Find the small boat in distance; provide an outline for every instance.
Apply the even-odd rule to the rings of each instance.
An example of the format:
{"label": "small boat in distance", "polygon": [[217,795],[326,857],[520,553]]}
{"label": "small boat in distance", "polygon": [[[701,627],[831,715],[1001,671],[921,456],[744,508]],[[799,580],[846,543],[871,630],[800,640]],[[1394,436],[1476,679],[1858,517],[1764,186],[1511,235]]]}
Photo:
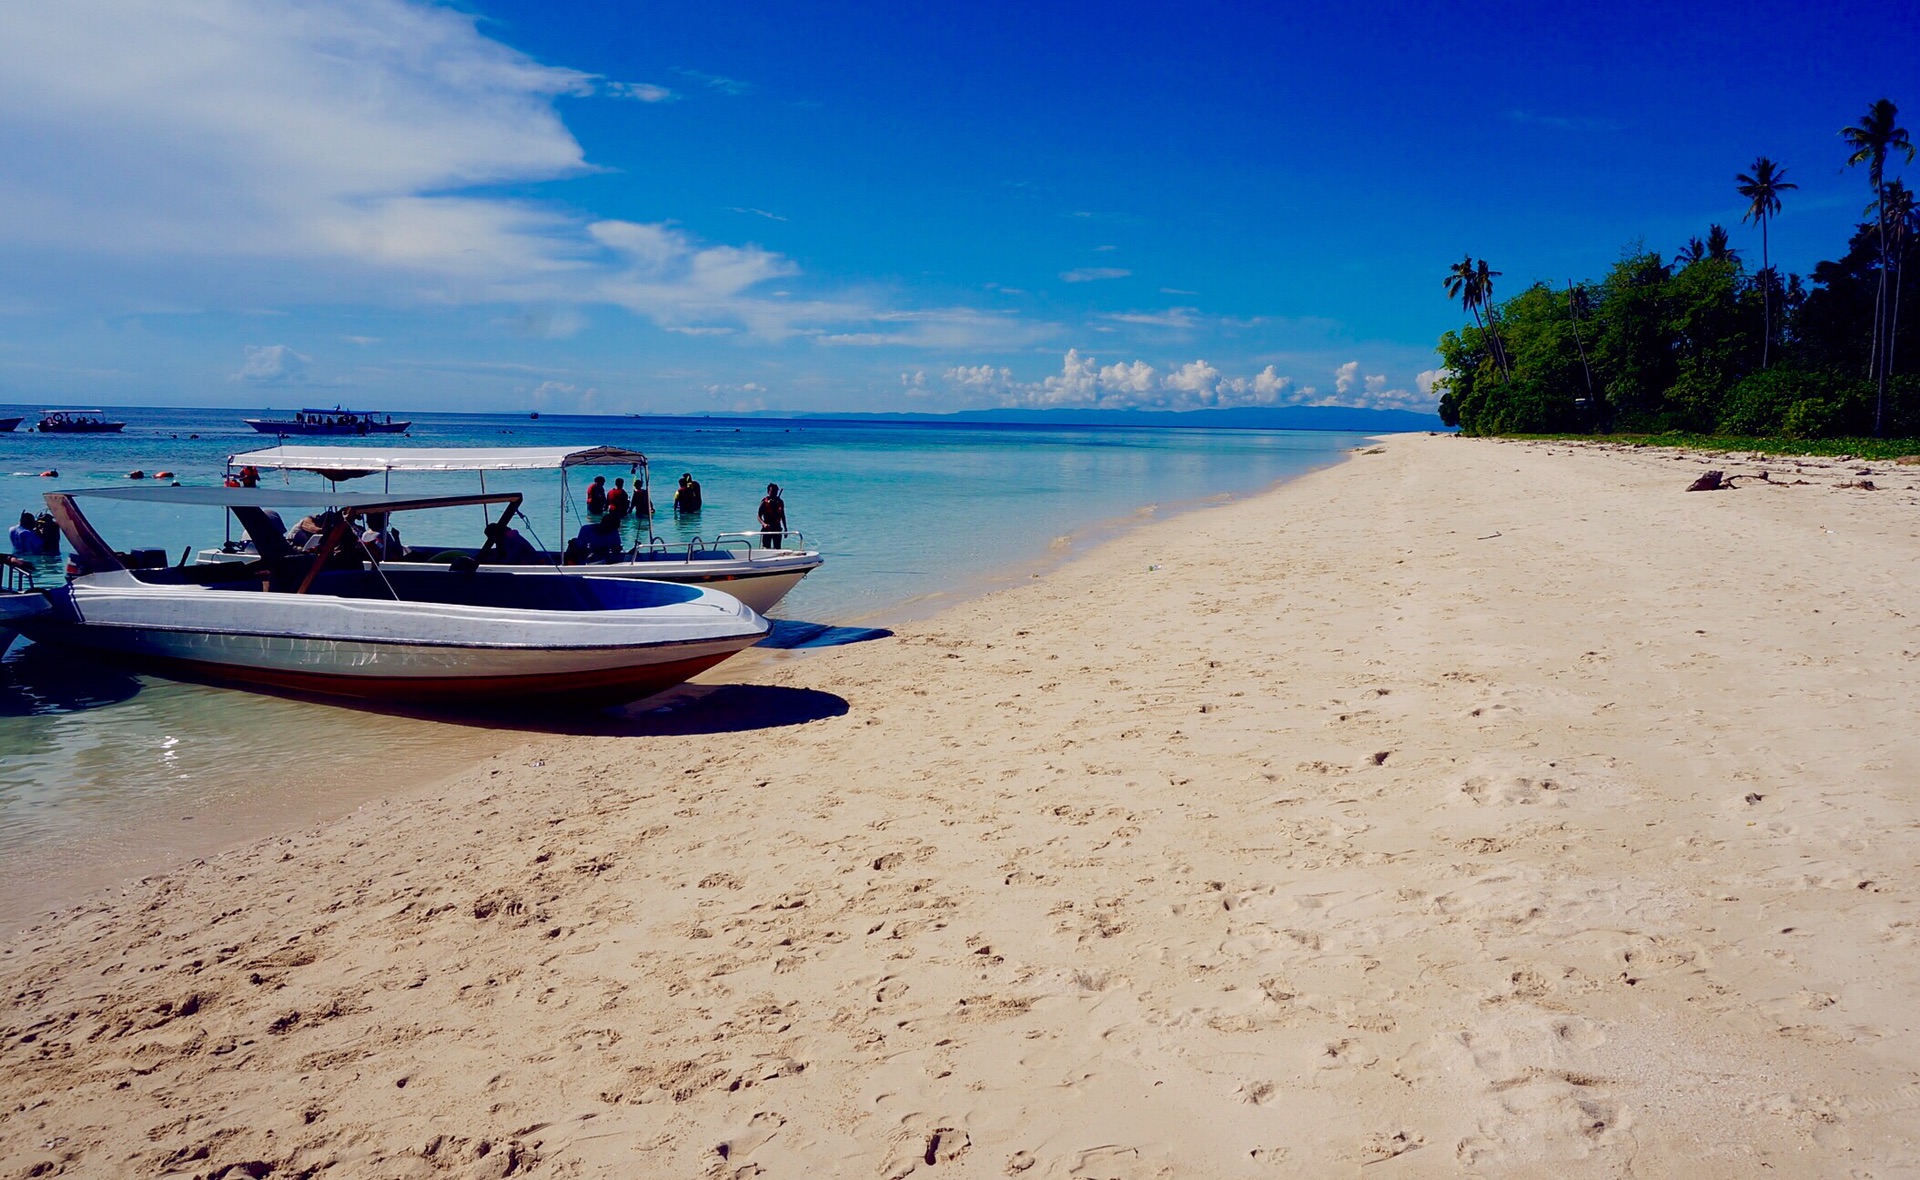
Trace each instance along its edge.
{"label": "small boat in distance", "polygon": [[24,419],[21,417],[0,417],[0,433],[4,433],[13,432]]}
{"label": "small boat in distance", "polygon": [[104,410],[45,410],[36,428],[43,433],[117,433],[124,430],[126,422],[106,420]]}
{"label": "small boat in distance", "polygon": [[373,434],[403,434],[411,427],[411,421],[395,422],[389,414],[382,420],[372,413],[346,410],[337,406],[331,410],[307,408],[299,410],[294,419],[243,419],[245,423],[260,433],[285,436],[312,435],[365,436]]}
{"label": "small boat in distance", "polygon": [[[416,497],[281,488],[117,487],[47,492],[45,501],[71,547],[74,573],[66,585],[47,592],[51,611],[19,622],[33,641],[59,643],[131,660],[165,674],[302,692],[399,701],[507,701],[531,707],[563,702],[617,704],[651,695],[719,663],[767,635],[768,622],[729,594],[683,585],[582,575],[529,577],[458,561],[456,571],[397,567],[360,542],[363,527],[387,528],[389,514],[423,509],[498,506],[500,526],[519,512],[519,493]],[[234,564],[170,565],[164,550],[113,551],[81,513],[77,501],[90,498],[225,509],[246,529],[257,558]],[[296,550],[281,532],[277,509],[319,513],[309,545]]]}

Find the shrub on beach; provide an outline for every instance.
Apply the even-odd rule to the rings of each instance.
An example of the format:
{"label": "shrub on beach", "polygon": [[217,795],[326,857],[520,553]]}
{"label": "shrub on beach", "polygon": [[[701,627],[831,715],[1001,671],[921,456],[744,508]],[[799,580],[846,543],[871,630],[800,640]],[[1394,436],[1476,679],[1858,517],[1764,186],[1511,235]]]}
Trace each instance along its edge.
{"label": "shrub on beach", "polygon": [[1746,376],[1735,385],[1726,398],[1715,427],[1723,434],[1750,436],[1776,436],[1799,439],[1823,438],[1843,434],[1866,433],[1871,427],[1872,391],[1861,382],[1845,382],[1829,375],[1788,368],[1777,368]]}

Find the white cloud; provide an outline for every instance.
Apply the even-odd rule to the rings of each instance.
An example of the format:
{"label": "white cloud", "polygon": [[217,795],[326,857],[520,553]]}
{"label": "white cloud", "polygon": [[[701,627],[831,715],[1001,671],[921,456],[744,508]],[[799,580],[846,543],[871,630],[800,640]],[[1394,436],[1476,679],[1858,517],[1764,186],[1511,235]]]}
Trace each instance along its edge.
{"label": "white cloud", "polygon": [[1100,317],[1112,322],[1179,329],[1190,329],[1198,324],[1198,309],[1189,307],[1174,307],[1161,312],[1108,313]]}
{"label": "white cloud", "polygon": [[1106,267],[1086,267],[1062,272],[1060,278],[1069,283],[1079,283],[1118,279],[1128,277],[1133,273],[1129,269]]}
{"label": "white cloud", "polygon": [[1220,384],[1221,392],[1232,394],[1239,405],[1269,406],[1280,404],[1292,385],[1291,378],[1279,375],[1274,365],[1270,364],[1251,378],[1227,378]]}
{"label": "white cloud", "polygon": [[309,378],[312,359],[282,344],[264,346],[246,346],[243,366],[229,379],[242,383],[259,386],[280,386],[306,384]]}
{"label": "white cloud", "polygon": [[[57,4],[0,4],[0,126],[5,128],[9,166],[0,175],[0,259],[84,258],[87,264],[58,269],[93,288],[59,293],[70,300],[113,306],[150,303],[154,294],[200,306],[283,304],[294,290],[310,303],[574,305],[611,302],[673,329],[718,327],[777,338],[828,322],[868,319],[876,310],[862,301],[777,301],[751,292],[759,281],[798,274],[793,262],[763,248],[698,242],[674,226],[590,220],[562,206],[476,190],[536,184],[592,171],[582,149],[555,113],[554,98],[595,91],[651,102],[670,96],[654,84],[602,82],[593,75],[544,64],[481,34],[475,15],[418,0],[147,0],[64,0]],[[707,88],[738,93],[743,83],[689,72]]]}
{"label": "white cloud", "polygon": [[753,88],[750,83],[723,76],[706,73],[696,70],[683,68],[676,71],[684,77],[700,83],[720,93],[737,96],[747,93]]}
{"label": "white cloud", "polygon": [[613,97],[626,98],[648,103],[654,103],[670,101],[677,97],[669,88],[649,83],[606,82],[602,87],[605,93]]}
{"label": "white cloud", "polygon": [[1169,389],[1183,393],[1198,401],[1211,401],[1216,391],[1216,385],[1221,375],[1219,370],[1203,360],[1197,360],[1183,365],[1166,376],[1165,385]]}
{"label": "white cloud", "polygon": [[[1016,381],[1010,369],[988,365],[951,366],[941,374],[946,389],[968,403],[1034,408],[1086,408],[1184,411],[1205,408],[1268,407],[1286,405],[1334,405],[1367,408],[1392,408],[1431,412],[1434,404],[1430,393],[1388,388],[1386,376],[1361,374],[1358,360],[1337,368],[1335,394],[1323,398],[1315,386],[1300,387],[1270,363],[1251,375],[1229,375],[1203,358],[1185,362],[1161,372],[1143,359],[1101,366],[1096,358],[1071,348],[1064,356],[1060,372],[1036,382]],[[924,371],[902,374],[903,385],[916,396],[925,396],[931,388]]]}
{"label": "white cloud", "polygon": [[1415,378],[1415,384],[1421,393],[1430,395],[1434,393],[1436,383],[1444,374],[1444,370],[1437,370],[1432,369],[1419,372]]}
{"label": "white cloud", "polygon": [[1115,364],[1102,368],[1099,373],[1100,384],[1103,389],[1120,393],[1147,394],[1154,388],[1156,381],[1156,369],[1142,361],[1136,360],[1128,364]]}

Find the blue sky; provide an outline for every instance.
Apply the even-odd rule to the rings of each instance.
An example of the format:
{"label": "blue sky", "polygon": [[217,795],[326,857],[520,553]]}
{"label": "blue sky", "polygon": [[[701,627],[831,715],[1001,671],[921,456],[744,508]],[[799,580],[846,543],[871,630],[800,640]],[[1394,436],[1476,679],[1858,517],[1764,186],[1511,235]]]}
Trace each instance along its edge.
{"label": "blue sky", "polygon": [[1837,130],[1886,94],[1920,127],[1920,25],[1909,6],[1371,5],[702,5],[476,0],[456,7],[397,0],[64,0],[0,13],[0,400],[607,412],[1319,404],[1428,408],[1434,338],[1459,321],[1440,289],[1445,267],[1468,251],[1503,271],[1502,288],[1597,275],[1636,240],[1667,254],[1717,220],[1758,260],[1730,178],[1766,152],[1800,185],[1772,231],[1776,263],[1796,271],[1835,254],[1867,198],[1863,175],[1845,170]]}

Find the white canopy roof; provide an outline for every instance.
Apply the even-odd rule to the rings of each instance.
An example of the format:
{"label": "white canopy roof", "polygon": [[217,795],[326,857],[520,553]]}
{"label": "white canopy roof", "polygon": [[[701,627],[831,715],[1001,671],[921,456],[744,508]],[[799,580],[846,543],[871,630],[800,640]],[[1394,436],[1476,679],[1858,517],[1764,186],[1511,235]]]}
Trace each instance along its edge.
{"label": "white canopy roof", "polygon": [[550,470],[584,465],[645,466],[647,459],[641,452],[619,447],[389,448],[358,446],[278,446],[230,455],[228,466],[313,471],[339,478],[350,472],[361,474],[402,471],[431,472],[525,470]]}

